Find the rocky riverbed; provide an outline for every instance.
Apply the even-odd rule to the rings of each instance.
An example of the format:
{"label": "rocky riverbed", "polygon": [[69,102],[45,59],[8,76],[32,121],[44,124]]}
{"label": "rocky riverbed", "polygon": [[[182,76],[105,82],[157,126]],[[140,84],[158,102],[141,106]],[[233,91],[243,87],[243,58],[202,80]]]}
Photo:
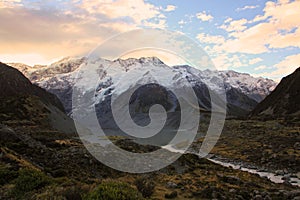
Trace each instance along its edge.
{"label": "rocky riverbed", "polygon": [[284,171],[282,170],[278,170],[274,173],[267,171],[267,169],[260,168],[251,164],[248,164],[243,162],[231,161],[228,159],[216,157],[217,156],[212,155],[208,160],[220,165],[247,172],[254,174],[258,174],[260,177],[267,178],[271,181],[275,183],[282,183],[294,185],[300,187],[300,172],[292,174]]}

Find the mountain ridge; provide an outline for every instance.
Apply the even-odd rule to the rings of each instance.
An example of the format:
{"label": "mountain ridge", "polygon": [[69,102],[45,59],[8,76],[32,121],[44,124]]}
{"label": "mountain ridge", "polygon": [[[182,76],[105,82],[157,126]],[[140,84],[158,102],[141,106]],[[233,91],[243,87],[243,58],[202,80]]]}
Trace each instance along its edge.
{"label": "mountain ridge", "polygon": [[[99,70],[106,70],[110,71],[107,76],[107,80],[101,79],[102,83],[108,87],[107,84],[112,81],[111,77],[126,76],[138,68],[147,72],[148,69],[155,70],[154,67],[168,67],[179,76],[187,78],[196,90],[196,93],[203,88],[198,86],[205,84],[213,90],[216,91],[220,91],[225,90],[221,88],[222,82],[228,95],[236,95],[245,100],[242,105],[232,97],[229,96],[228,100],[232,107],[240,108],[243,114],[250,111],[275,88],[276,84],[274,81],[262,78],[254,78],[248,74],[231,71],[223,71],[199,70],[190,66],[180,65],[182,66],[167,66],[159,59],[155,57],[143,57],[138,59],[134,58],[122,59],[111,61],[99,58],[99,66],[95,66],[95,73]],[[70,112],[72,108],[70,100],[75,79],[75,74],[83,63],[87,62],[87,58],[72,58],[68,57],[46,67],[43,67],[34,71],[30,70],[23,73],[35,84],[36,84],[59,97],[63,103],[67,111]],[[150,76],[146,74],[142,75],[145,77]],[[115,68],[114,71],[111,67]]]}

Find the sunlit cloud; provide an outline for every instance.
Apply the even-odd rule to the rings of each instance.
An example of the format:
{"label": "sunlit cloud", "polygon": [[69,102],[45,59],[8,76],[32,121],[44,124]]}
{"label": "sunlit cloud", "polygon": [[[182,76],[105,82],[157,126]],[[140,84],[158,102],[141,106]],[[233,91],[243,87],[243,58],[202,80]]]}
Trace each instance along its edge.
{"label": "sunlit cloud", "polygon": [[235,10],[239,12],[245,10],[254,9],[259,7],[259,5],[247,5],[241,8],[238,8]]}
{"label": "sunlit cloud", "polygon": [[228,32],[240,32],[246,29],[248,27],[244,25],[247,23],[247,20],[245,19],[236,20],[232,21],[233,20],[229,21],[228,20],[229,19],[225,20],[225,21],[229,22],[229,24],[226,24],[226,23],[219,27],[227,31]]}
{"label": "sunlit cloud", "polygon": [[[18,6],[24,3],[20,0],[14,1],[0,1],[0,24],[1,28],[0,35],[0,60],[6,60],[2,55],[11,55],[10,58],[22,56],[22,61],[29,64],[33,60],[40,62],[45,63],[45,60],[51,61],[56,58],[64,56],[84,56],[106,39],[114,35],[141,27],[166,28],[166,23],[165,17],[159,8],[142,0],[120,0],[116,1],[110,0],[94,0],[72,1],[67,3],[61,2],[56,2],[57,4],[61,3],[61,8],[49,8],[44,5],[48,2],[37,2],[28,6]],[[36,55],[35,59],[32,55]]]}
{"label": "sunlit cloud", "polygon": [[264,9],[264,15],[259,15],[254,18],[255,23],[261,20],[267,20],[257,24],[248,28],[246,25],[253,22],[245,19],[231,21],[229,26],[225,24],[220,27],[229,32],[229,36],[233,37],[234,39],[227,40],[223,47],[230,52],[239,52],[257,54],[267,52],[272,48],[300,47],[300,29],[299,31],[300,23],[299,19],[300,17],[300,12],[296,9],[300,7],[300,1],[295,1],[291,2],[287,1],[280,1],[277,3],[271,2],[267,2]]}
{"label": "sunlit cloud", "polygon": [[115,19],[116,20],[121,19],[126,20],[126,18],[139,25],[145,20],[152,19],[160,14],[159,8],[149,3],[147,3],[143,0],[120,0],[116,1],[112,0],[101,0],[103,1],[95,0],[82,0],[82,3],[78,7],[86,11],[90,14],[103,15],[111,19]]}
{"label": "sunlit cloud", "polygon": [[[25,63],[28,65],[33,66],[37,64],[44,65],[45,65],[49,64],[49,59],[46,58],[39,54],[0,54],[1,61],[0,59],[0,61],[4,63],[8,63],[13,61],[15,63]],[[55,59],[54,59],[50,62],[54,61],[53,62],[57,60]]]}
{"label": "sunlit cloud", "polygon": [[198,14],[197,12],[196,17],[202,21],[211,21],[213,18],[213,16],[209,14],[205,13],[207,12],[205,11],[199,13]]}
{"label": "sunlit cloud", "polygon": [[274,66],[277,69],[270,74],[275,77],[276,76],[285,76],[293,72],[299,67],[300,67],[300,54],[295,54],[297,55],[291,55],[286,57],[279,63]]}
{"label": "sunlit cloud", "polygon": [[258,74],[254,74],[257,76],[266,77],[270,77],[275,80],[279,82],[281,78],[288,75],[292,73],[298,68],[300,67],[300,54],[294,54],[296,55],[291,55],[286,57],[280,62],[273,67],[275,69],[270,72],[263,72]]}
{"label": "sunlit cloud", "polygon": [[10,8],[20,6],[22,6],[22,0],[0,0],[0,9],[3,8]]}
{"label": "sunlit cloud", "polygon": [[210,44],[223,44],[225,42],[225,38],[223,36],[219,35],[211,35],[203,33],[199,33],[197,36],[197,38],[200,42]]}
{"label": "sunlit cloud", "polygon": [[170,12],[176,10],[177,7],[173,5],[167,5],[166,9],[163,11],[168,12]]}
{"label": "sunlit cloud", "polygon": [[[243,58],[243,56],[247,57],[249,55],[258,55],[271,52],[275,49],[283,49],[289,47],[293,47],[300,48],[300,20],[299,22],[300,14],[296,8],[300,8],[300,1],[290,1],[286,0],[275,3],[273,2],[267,2],[263,10],[264,15],[257,15],[252,19],[248,19],[244,18],[240,19],[235,19],[228,17],[225,19],[223,24],[219,27],[228,33],[224,35],[215,35],[204,33],[198,33],[197,38],[202,44],[206,44],[205,50],[212,56],[215,63],[218,67],[223,69],[232,68],[238,68],[247,65],[253,66],[258,63],[262,64],[258,66],[254,66],[254,71],[258,71],[271,70],[271,72],[258,74],[261,76],[277,79],[292,72],[300,65],[299,54],[287,56],[285,59],[271,68],[263,62],[264,60],[260,58],[248,58],[246,64]],[[248,7],[244,7],[244,9],[251,9]]]}

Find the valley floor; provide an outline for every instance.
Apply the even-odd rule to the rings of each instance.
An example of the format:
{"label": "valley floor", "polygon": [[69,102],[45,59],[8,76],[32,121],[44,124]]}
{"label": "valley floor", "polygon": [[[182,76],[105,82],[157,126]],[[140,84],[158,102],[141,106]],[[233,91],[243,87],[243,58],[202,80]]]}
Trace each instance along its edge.
{"label": "valley floor", "polygon": [[[142,199],[146,198],[155,199],[274,199],[300,199],[300,188],[287,183],[283,184],[277,184],[253,174],[215,164],[205,159],[200,159],[197,155],[186,154],[173,164],[159,171],[142,175],[123,173],[116,171],[105,166],[93,158],[87,151],[78,138],[36,126],[5,122],[0,128],[0,141],[1,145],[0,162],[0,199],[98,199]],[[292,175],[298,175],[299,169],[299,124],[295,123],[287,124],[283,121],[253,121],[227,120],[224,131],[218,143],[212,152],[214,155],[238,162],[243,162],[280,173],[288,173]],[[128,140],[121,140],[117,143],[122,147],[134,151],[143,151],[143,148]]]}
{"label": "valley floor", "polygon": [[217,144],[211,153],[231,161],[242,162],[247,165],[251,166],[256,166],[261,169],[271,171],[278,174],[299,174],[300,170],[300,121],[294,120],[296,121],[274,120],[263,121],[259,120],[227,120],[221,136]]}

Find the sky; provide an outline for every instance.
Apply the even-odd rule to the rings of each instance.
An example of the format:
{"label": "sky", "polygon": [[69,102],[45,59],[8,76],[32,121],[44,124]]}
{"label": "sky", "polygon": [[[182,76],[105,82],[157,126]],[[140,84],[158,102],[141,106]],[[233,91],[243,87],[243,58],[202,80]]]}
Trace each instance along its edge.
{"label": "sky", "polygon": [[[67,56],[85,56],[100,44],[115,35],[139,28],[150,28],[163,29],[182,33],[194,40],[210,57],[217,69],[222,70],[233,70],[248,73],[254,76],[260,76],[278,80],[294,71],[300,64],[300,1],[281,0],[277,1],[248,0],[169,0],[52,0],[0,0],[0,62],[21,62],[29,65],[42,64],[49,64]],[[130,53],[131,57],[144,55],[141,52]],[[164,55],[159,54],[160,58],[170,64]],[[149,56],[153,52],[147,51],[145,55]]]}

